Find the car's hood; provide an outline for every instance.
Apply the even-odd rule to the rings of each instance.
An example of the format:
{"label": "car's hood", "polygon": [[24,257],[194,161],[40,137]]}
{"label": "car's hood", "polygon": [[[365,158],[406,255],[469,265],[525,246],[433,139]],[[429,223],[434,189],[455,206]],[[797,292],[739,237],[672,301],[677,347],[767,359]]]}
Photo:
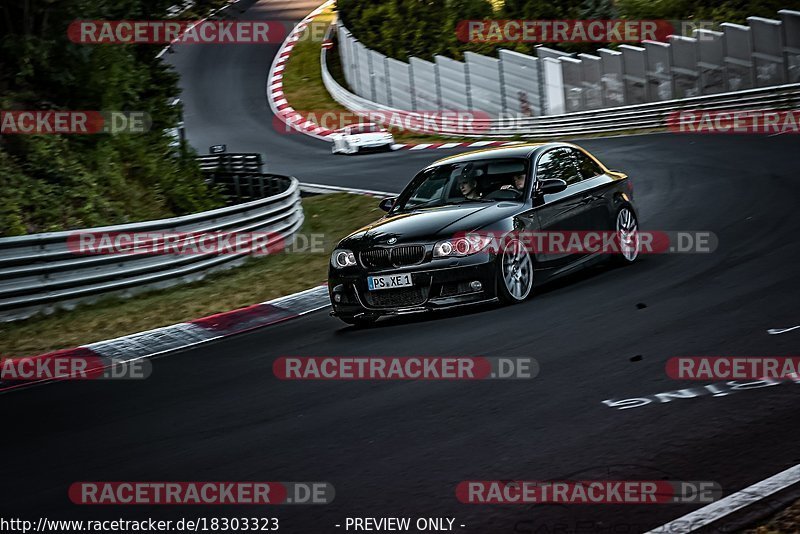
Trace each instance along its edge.
{"label": "car's hood", "polygon": [[[480,229],[510,215],[513,210],[519,209],[519,204],[506,202],[496,203],[470,203],[462,205],[423,209],[387,216],[357,231],[344,240],[343,244],[358,244],[362,246],[428,241],[449,238],[460,232],[467,232]],[[389,243],[391,239],[397,240]]]}

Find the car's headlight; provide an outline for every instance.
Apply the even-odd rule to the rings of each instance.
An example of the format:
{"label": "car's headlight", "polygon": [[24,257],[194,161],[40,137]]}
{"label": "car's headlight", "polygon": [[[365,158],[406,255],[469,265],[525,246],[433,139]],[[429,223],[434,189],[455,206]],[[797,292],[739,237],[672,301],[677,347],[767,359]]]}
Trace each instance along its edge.
{"label": "car's headlight", "polygon": [[433,254],[433,258],[450,257],[461,257],[471,255],[479,252],[485,249],[491,241],[491,236],[471,235],[463,236],[438,242],[434,245]]}
{"label": "car's headlight", "polygon": [[356,265],[356,261],[354,253],[352,251],[344,249],[337,249],[333,251],[331,258],[331,265],[336,268],[344,268],[354,266]]}

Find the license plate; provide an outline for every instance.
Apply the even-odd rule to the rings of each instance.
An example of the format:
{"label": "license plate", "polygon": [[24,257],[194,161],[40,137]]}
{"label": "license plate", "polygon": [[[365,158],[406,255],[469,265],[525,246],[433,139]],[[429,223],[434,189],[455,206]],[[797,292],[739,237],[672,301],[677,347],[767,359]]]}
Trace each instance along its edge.
{"label": "license plate", "polygon": [[399,274],[395,275],[371,276],[367,278],[369,290],[392,289],[396,288],[413,286],[411,274]]}

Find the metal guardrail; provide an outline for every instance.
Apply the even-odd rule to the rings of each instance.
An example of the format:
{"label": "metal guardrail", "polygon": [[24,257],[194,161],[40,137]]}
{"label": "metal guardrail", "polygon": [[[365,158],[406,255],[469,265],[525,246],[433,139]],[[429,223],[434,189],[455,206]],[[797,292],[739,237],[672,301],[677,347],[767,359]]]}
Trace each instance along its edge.
{"label": "metal guardrail", "polygon": [[[465,138],[509,138],[519,136],[540,139],[553,139],[568,136],[607,133],[616,133],[625,131],[657,129],[666,127],[668,114],[683,110],[745,110],[768,109],[795,109],[800,107],[800,84],[788,84],[776,86],[664,101],[564,114],[519,118],[473,119],[469,133],[440,124],[437,129],[419,130],[423,133]],[[397,116],[414,115],[413,111],[401,110],[373,102],[350,92],[339,84],[330,73],[327,66],[327,48],[321,51],[321,64],[323,83],[333,98],[342,105],[355,113],[366,116],[366,112],[393,114]],[[413,123],[418,124],[423,122],[416,119]]]}
{"label": "metal guardrail", "polygon": [[[110,295],[129,296],[146,289],[159,289],[200,279],[210,272],[237,266],[245,261],[248,252],[233,252],[224,254],[204,253],[186,255],[170,254],[77,254],[69,249],[68,238],[76,232],[65,231],[4,238],[0,239],[0,322],[22,319],[40,313],[48,313],[60,308],[70,309],[79,303],[88,302]],[[276,175],[248,175],[253,183],[260,182],[270,196],[248,202],[184,216],[137,223],[85,229],[79,232],[173,232],[201,234],[215,232],[266,232],[285,245],[291,244],[304,219],[300,198],[299,182],[296,178]],[[251,194],[259,195],[257,187]]]}
{"label": "metal guardrail", "polygon": [[217,154],[199,155],[197,159],[200,168],[203,173],[213,173],[218,171],[260,173],[263,169],[263,163],[261,154],[257,153],[223,153]]}

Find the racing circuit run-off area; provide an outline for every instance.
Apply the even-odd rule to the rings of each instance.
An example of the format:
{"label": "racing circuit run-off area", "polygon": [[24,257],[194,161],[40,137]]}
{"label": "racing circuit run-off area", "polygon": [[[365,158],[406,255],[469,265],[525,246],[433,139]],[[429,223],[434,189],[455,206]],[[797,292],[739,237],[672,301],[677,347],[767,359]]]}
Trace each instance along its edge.
{"label": "racing circuit run-off area", "polygon": [[740,1],[516,0],[28,0],[0,6],[0,409],[1,417],[0,533],[162,533],[797,534],[800,530],[800,284],[800,0]]}

